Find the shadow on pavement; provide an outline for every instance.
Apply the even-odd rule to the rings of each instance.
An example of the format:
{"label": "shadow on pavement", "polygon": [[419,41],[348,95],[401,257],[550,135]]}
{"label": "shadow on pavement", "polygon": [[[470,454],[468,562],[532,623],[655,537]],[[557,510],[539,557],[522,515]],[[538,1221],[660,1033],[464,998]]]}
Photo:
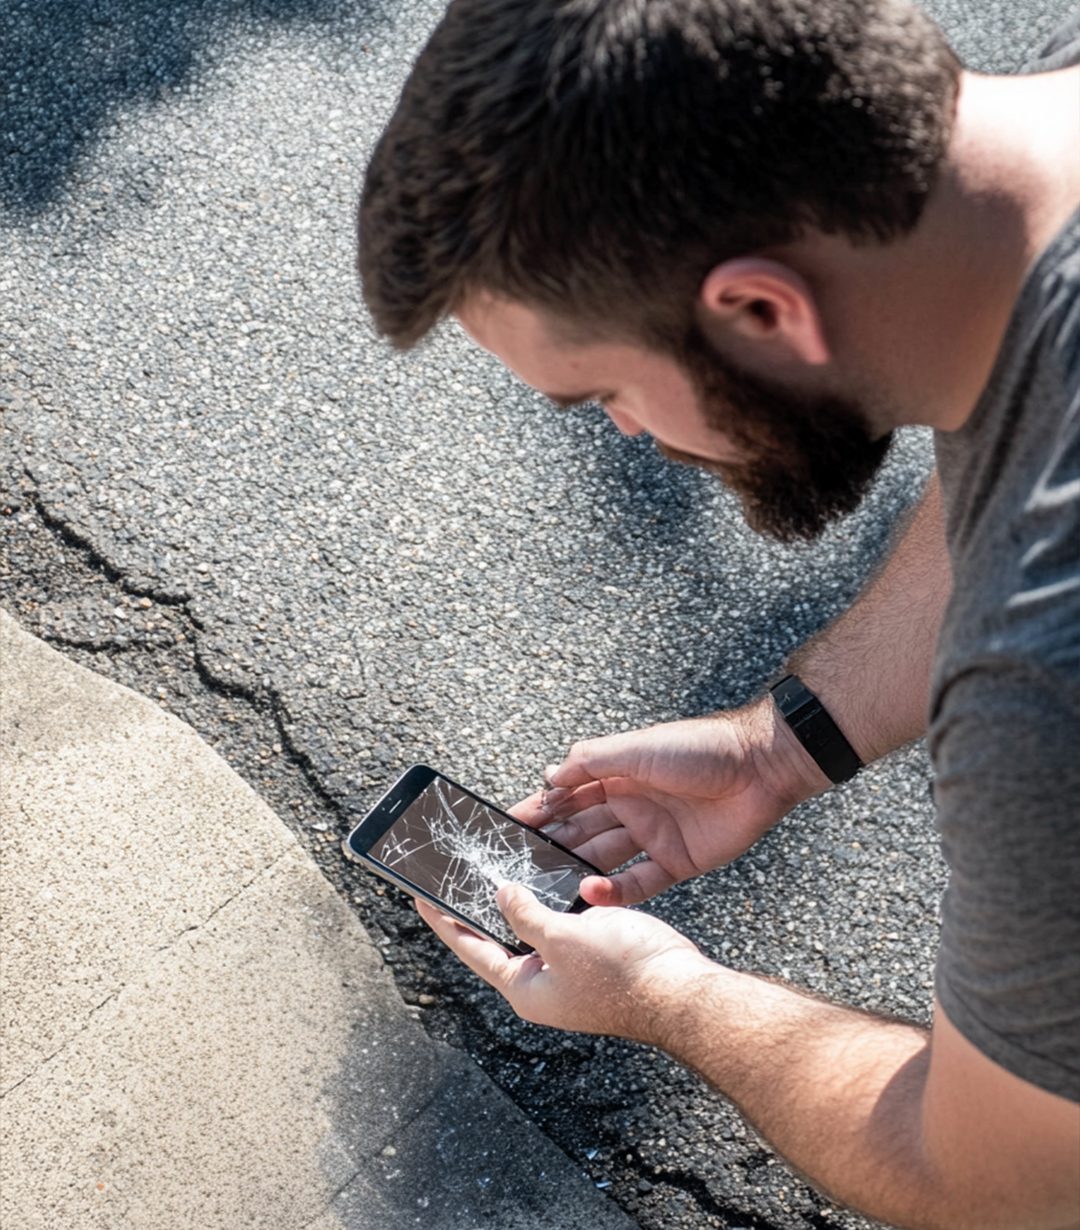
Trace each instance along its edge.
{"label": "shadow on pavement", "polygon": [[40,214],[61,197],[84,151],[119,107],[133,102],[152,103],[165,99],[199,76],[212,41],[227,28],[265,28],[267,24],[323,26],[330,32],[347,22],[351,29],[371,15],[369,0],[166,0],[4,0],[0,5],[0,100],[0,205],[6,213],[26,219]]}

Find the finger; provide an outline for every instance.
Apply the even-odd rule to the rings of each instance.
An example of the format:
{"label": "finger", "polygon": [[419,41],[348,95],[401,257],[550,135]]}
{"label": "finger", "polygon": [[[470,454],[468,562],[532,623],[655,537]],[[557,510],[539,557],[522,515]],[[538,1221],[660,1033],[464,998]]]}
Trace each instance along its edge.
{"label": "finger", "polygon": [[602,804],[604,800],[604,785],[595,781],[578,790],[571,790],[563,788],[545,788],[535,792],[507,810],[510,815],[531,827],[541,827],[592,806]]}
{"label": "finger", "polygon": [[579,885],[579,894],[589,905],[598,906],[618,905],[618,890],[613,886],[609,877],[592,875],[583,878]]}
{"label": "finger", "polygon": [[539,827],[550,821],[551,815],[544,805],[545,790],[539,790],[508,809],[508,814],[531,827]]}
{"label": "finger", "polygon": [[578,888],[582,898],[592,905],[615,906],[627,906],[641,903],[672,886],[677,880],[652,859],[645,859],[633,864],[625,870],[615,875],[603,877],[593,876],[584,878]]}
{"label": "finger", "polygon": [[544,833],[568,848],[575,849],[582,843],[602,832],[622,827],[621,823],[612,813],[606,804],[601,804],[564,819],[558,819],[543,827]]}
{"label": "finger", "polygon": [[533,893],[522,885],[510,883],[499,888],[496,898],[498,906],[517,937],[538,950],[550,932],[552,925],[560,916],[540,903]]}
{"label": "finger", "polygon": [[641,852],[641,847],[627,831],[620,827],[597,835],[584,842],[573,847],[573,851],[576,856],[603,871],[610,871],[627,862]]}
{"label": "finger", "polygon": [[571,748],[567,756],[561,764],[548,766],[544,775],[553,787],[574,787],[612,776],[634,776],[638,767],[642,730],[576,742]]}
{"label": "finger", "polygon": [[510,967],[514,959],[495,941],[479,936],[461,923],[424,901],[416,899],[416,908],[422,918],[435,933],[466,965],[491,985],[499,989],[506,985],[512,973]]}
{"label": "finger", "polygon": [[605,782],[594,781],[577,788],[554,787],[548,790],[543,804],[551,817],[559,819],[576,814],[583,810],[604,804],[606,797]]}

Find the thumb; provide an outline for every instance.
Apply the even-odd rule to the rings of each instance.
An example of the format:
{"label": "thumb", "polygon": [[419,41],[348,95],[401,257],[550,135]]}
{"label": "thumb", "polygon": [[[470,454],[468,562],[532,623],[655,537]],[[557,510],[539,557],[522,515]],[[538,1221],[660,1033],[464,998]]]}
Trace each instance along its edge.
{"label": "thumb", "polygon": [[540,902],[530,890],[520,884],[506,884],[499,889],[496,898],[498,906],[517,937],[536,948],[547,931],[549,919],[554,913]]}

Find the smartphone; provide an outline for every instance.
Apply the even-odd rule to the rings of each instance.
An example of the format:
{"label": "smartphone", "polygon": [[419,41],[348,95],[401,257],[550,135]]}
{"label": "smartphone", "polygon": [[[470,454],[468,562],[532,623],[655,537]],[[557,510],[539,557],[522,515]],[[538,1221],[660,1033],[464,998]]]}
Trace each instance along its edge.
{"label": "smartphone", "polygon": [[419,764],[408,769],[342,843],[346,855],[412,895],[426,899],[474,930],[519,955],[532,950],[514,935],[496,904],[496,891],[505,883],[524,883],[548,908],[575,913],[587,908],[578,891],[582,878],[603,873],[543,833],[531,828],[430,767]]}

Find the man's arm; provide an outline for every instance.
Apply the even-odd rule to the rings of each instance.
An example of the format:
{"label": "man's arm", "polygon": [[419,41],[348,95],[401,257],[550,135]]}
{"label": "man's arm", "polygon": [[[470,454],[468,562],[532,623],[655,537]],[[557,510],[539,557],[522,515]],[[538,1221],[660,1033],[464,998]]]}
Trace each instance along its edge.
{"label": "man's arm", "polygon": [[890,1224],[917,1230],[1058,1230],[1080,1224],[1080,1107],[1009,1074],[968,1043],[937,1007],[933,1033],[814,999],[788,986],[714,966],[699,979],[667,992],[657,1011],[658,1044],[699,1073],[728,1098],[789,1163],[834,1200]]}
{"label": "man's arm", "polygon": [[[581,890],[591,905],[631,905],[738,856],[800,802],[832,786],[767,696],[738,710],[577,742],[561,764],[547,769],[552,788],[520,802],[512,812],[525,823],[537,826],[559,823],[558,839],[605,872],[645,852],[649,857],[610,877],[588,879]],[[893,552],[852,608],[800,651],[789,665],[819,697],[865,762],[919,736],[926,723],[931,662],[951,584],[939,487],[935,475]]]}
{"label": "man's arm", "polygon": [[659,1046],[699,1073],[729,1099],[787,1161],[836,1201],[907,1230],[1069,1230],[1080,1225],[1080,1107],[1013,1076],[968,1044],[939,1009],[932,1032],[828,1003],[793,988],[708,962],[690,942],[659,920],[633,911],[599,908],[574,916],[547,910],[526,889],[502,888],[498,902],[519,937],[537,948],[529,957],[514,957],[421,902],[421,915],[469,966],[501,992],[524,1019],[561,1028],[621,1036]]}
{"label": "man's arm", "polygon": [[933,656],[952,581],[944,530],[944,515],[939,480],[935,470],[908,523],[881,569],[869,582],[851,608],[793,655],[788,665],[822,701],[864,762],[869,762],[921,735],[925,731]]}

